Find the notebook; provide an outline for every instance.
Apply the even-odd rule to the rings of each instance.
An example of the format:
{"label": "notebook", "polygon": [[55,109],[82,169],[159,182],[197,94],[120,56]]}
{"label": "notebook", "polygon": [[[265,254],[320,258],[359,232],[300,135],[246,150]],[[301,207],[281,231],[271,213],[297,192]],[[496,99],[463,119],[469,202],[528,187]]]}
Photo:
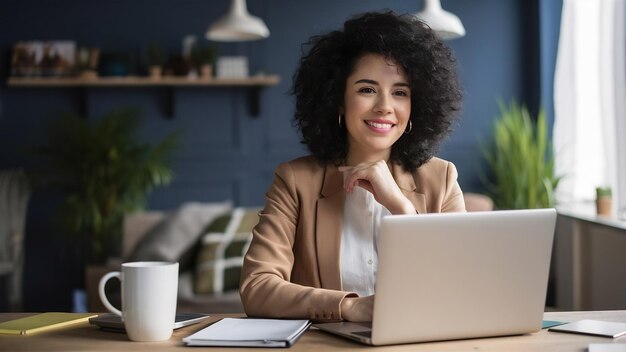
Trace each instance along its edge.
{"label": "notebook", "polygon": [[607,337],[616,338],[626,335],[626,323],[622,322],[614,322],[594,320],[581,320],[550,328],[549,331],[583,334]]}
{"label": "notebook", "polygon": [[186,346],[212,346],[243,347],[289,347],[294,344],[301,335],[307,330],[311,323],[307,320],[256,319],[256,318],[224,318],[218,322],[207,327],[183,339]]}
{"label": "notebook", "polygon": [[541,330],[544,310],[556,214],[555,209],[536,209],[486,212],[388,216],[382,219],[378,246],[379,261],[374,302],[373,320],[371,325],[344,322],[315,324],[319,329],[371,345],[381,345],[524,334]]}
{"label": "notebook", "polygon": [[[120,316],[112,313],[104,313],[106,314],[101,314],[96,317],[89,318],[89,323],[98,326],[103,330],[114,332],[126,333],[124,324]],[[209,314],[195,313],[176,313],[173,329],[177,329],[200,322],[209,317]]]}
{"label": "notebook", "polygon": [[97,314],[89,313],[74,313],[51,312],[47,313],[43,313],[0,323],[0,333],[4,334],[25,335],[43,331],[55,329],[77,325],[81,323],[86,323],[90,317],[95,317]]}

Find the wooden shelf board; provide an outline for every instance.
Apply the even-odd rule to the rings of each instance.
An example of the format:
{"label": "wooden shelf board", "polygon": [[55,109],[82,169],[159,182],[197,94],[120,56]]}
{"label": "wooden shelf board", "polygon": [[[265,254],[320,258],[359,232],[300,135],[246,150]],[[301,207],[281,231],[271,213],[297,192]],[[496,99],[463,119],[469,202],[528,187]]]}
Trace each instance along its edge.
{"label": "wooden shelf board", "polygon": [[153,86],[157,87],[162,86],[172,87],[179,86],[183,87],[187,86],[222,87],[234,86],[251,87],[272,86],[279,83],[280,77],[276,75],[264,75],[244,78],[212,78],[212,79],[177,77],[164,77],[155,79],[148,77],[102,77],[93,79],[73,78],[56,78],[40,77],[36,78],[24,77],[12,77],[8,79],[8,86],[15,87],[126,87],[138,86],[147,87]]}

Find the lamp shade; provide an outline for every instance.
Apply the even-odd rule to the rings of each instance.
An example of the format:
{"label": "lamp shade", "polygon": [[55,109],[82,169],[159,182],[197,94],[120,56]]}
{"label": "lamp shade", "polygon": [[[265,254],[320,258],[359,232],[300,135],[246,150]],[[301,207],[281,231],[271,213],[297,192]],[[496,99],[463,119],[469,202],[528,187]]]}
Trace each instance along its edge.
{"label": "lamp shade", "polygon": [[248,12],[245,0],[231,0],[231,4],[229,12],[224,16],[217,20],[208,30],[206,34],[207,39],[215,41],[246,41],[263,39],[269,37],[270,32],[263,20],[258,17],[250,15]]}
{"label": "lamp shade", "polygon": [[416,14],[415,16],[424,22],[436,33],[438,37],[444,40],[460,38],[466,34],[465,29],[459,18],[455,15],[442,9],[440,0],[425,0],[425,4],[424,9]]}

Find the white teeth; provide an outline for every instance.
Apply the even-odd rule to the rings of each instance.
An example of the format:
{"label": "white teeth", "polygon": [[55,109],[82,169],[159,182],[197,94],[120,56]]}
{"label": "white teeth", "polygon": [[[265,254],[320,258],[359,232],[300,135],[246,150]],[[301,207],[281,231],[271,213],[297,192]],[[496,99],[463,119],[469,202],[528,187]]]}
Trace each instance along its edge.
{"label": "white teeth", "polygon": [[394,125],[390,123],[380,123],[368,121],[366,121],[367,124],[375,128],[382,129],[388,129],[392,127]]}

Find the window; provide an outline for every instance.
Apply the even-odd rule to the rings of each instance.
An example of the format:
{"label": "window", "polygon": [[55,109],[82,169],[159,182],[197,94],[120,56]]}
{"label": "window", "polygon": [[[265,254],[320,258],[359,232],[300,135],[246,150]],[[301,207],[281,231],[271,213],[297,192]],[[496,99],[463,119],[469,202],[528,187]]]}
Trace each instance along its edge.
{"label": "window", "polygon": [[626,212],[626,58],[625,54],[626,28],[625,22],[626,12],[625,2],[620,0],[564,0],[563,4],[560,35],[554,86],[555,117],[553,137],[556,173],[565,176],[558,188],[557,199],[562,202],[594,200],[596,186],[609,186],[613,188],[614,211]]}

